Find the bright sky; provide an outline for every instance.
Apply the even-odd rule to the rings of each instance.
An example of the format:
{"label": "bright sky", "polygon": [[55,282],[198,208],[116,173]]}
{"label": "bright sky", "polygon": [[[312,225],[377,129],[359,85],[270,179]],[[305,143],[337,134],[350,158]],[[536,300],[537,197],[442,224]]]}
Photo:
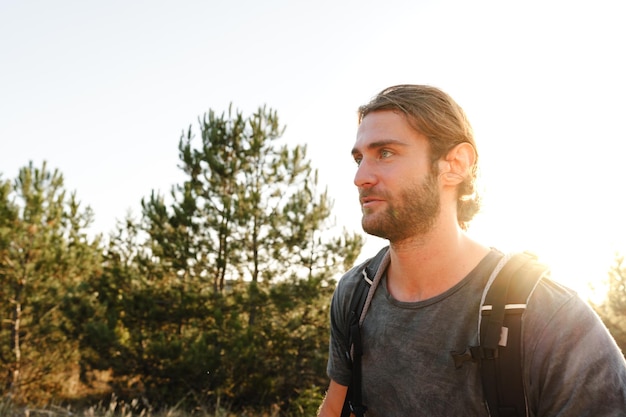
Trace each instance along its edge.
{"label": "bright sky", "polygon": [[[39,167],[43,160],[63,173],[67,187],[96,212],[94,231],[108,234],[129,209],[138,215],[140,199],[156,189],[166,194],[180,179],[177,145],[182,131],[210,108],[222,113],[231,102],[247,114],[264,104],[276,110],[287,128],[285,140],[309,145],[309,154],[335,201],[337,224],[360,231],[360,215],[352,179],[356,167],[349,157],[356,129],[355,109],[383,88],[398,83],[435,84],[453,96],[467,112],[474,127],[482,164],[482,187],[486,207],[470,231],[486,243],[507,250],[530,249],[552,264],[560,280],[582,290],[586,281],[604,278],[615,251],[626,252],[626,223],[624,213],[626,82],[624,9],[620,1],[523,1],[319,0],[312,2],[282,0],[252,1],[108,1],[104,2],[0,0],[0,172],[10,180],[31,160]],[[370,255],[385,242],[369,238],[363,256]]]}

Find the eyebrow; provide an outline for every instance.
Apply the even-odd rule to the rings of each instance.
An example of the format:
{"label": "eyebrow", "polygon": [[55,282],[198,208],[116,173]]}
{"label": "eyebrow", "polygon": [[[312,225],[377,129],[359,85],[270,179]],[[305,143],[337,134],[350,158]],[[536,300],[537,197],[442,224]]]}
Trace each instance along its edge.
{"label": "eyebrow", "polygon": [[[373,150],[381,148],[387,146],[391,145],[402,146],[409,146],[406,142],[395,139],[384,139],[382,140],[376,141],[369,143],[366,147],[366,149]],[[352,155],[360,154],[362,152],[356,147],[354,147],[351,152]]]}

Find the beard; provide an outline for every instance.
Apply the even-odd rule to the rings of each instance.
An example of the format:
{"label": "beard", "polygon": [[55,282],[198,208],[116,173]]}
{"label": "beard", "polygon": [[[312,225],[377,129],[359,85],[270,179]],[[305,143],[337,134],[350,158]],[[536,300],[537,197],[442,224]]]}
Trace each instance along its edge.
{"label": "beard", "polygon": [[[388,205],[384,211],[367,214],[363,212],[362,223],[363,229],[366,233],[386,239],[393,243],[410,238],[424,235],[432,229],[440,212],[440,195],[436,177],[430,173],[420,184],[411,184],[400,192],[399,198],[393,199],[387,194],[377,194],[384,198]],[[368,193],[364,192],[362,196]]]}

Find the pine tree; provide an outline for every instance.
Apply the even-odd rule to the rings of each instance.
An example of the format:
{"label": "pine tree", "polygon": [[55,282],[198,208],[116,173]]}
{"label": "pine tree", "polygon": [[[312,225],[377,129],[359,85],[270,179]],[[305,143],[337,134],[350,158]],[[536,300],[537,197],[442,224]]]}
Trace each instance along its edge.
{"label": "pine tree", "polygon": [[623,354],[626,356],[626,261],[624,255],[617,254],[615,260],[608,273],[607,286],[607,295],[603,302],[593,305],[594,309],[598,313],[609,330],[615,339]]}
{"label": "pine tree", "polygon": [[184,397],[216,402],[227,401],[235,406],[280,404],[284,408],[300,393],[326,384],[325,368],[328,339],[328,306],[336,278],[358,256],[362,243],[360,236],[346,233],[334,236],[330,219],[332,202],[326,191],[319,192],[316,172],[307,158],[305,145],[289,146],[281,141],[284,130],[275,111],[262,107],[248,117],[231,108],[220,116],[211,110],[199,120],[199,135],[190,127],[181,137],[179,145],[180,166],[187,178],[166,196],[154,192],[142,202],[142,217],[119,231],[118,236],[136,234],[137,249],[132,251],[119,240],[108,249],[104,278],[92,291],[107,297],[99,304],[109,306],[92,320],[108,328],[103,365],[115,365],[114,352],[123,352],[126,363],[115,367],[116,374],[129,380],[141,374],[143,395],[166,402],[177,402]]}
{"label": "pine tree", "polygon": [[0,307],[3,325],[0,332],[0,350],[1,364],[6,383],[0,390],[18,400],[46,400],[41,395],[67,394],[67,379],[78,360],[71,340],[67,337],[62,306],[65,294],[76,284],[97,274],[100,266],[99,238],[89,239],[86,232],[93,215],[89,208],[82,209],[74,194],[69,195],[64,188],[63,177],[57,170],[48,171],[45,161],[41,168],[35,168],[32,163],[22,169],[14,183],[4,182],[0,187],[0,292],[3,302]]}

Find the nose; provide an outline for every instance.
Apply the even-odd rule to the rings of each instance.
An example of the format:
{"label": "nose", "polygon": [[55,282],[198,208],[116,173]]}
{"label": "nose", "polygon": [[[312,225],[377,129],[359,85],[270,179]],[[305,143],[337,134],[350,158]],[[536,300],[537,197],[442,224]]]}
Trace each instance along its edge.
{"label": "nose", "polygon": [[369,187],[373,186],[376,182],[377,178],[371,163],[369,163],[364,157],[360,163],[357,169],[354,179],[354,183],[358,188]]}

